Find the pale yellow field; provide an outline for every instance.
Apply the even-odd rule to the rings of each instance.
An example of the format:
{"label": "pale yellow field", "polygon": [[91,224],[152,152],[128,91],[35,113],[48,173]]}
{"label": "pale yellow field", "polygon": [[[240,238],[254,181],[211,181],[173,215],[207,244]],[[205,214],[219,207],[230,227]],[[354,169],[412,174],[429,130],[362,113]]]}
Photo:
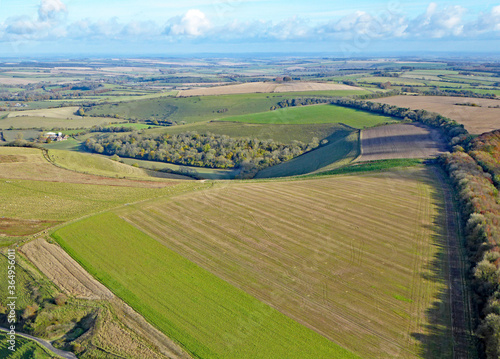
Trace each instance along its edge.
{"label": "pale yellow field", "polygon": [[77,106],[73,106],[69,107],[65,107],[47,109],[29,110],[9,112],[8,116],[9,118],[16,117],[26,117],[24,116],[33,117],[46,117],[60,119],[80,119],[83,117],[75,115],[75,112],[80,108]]}
{"label": "pale yellow field", "polygon": [[256,82],[254,83],[250,83],[212,87],[208,88],[199,88],[187,90],[183,90],[179,92],[178,97],[199,96],[221,95],[255,93],[268,93],[277,92],[275,93],[292,92],[319,91],[346,90],[363,90],[363,89],[356,87],[345,85],[330,83],[304,82],[281,83],[269,82]]}
{"label": "pale yellow field", "polygon": [[330,83],[301,82],[294,82],[292,83],[283,83],[278,85],[274,91],[278,93],[285,92],[295,92],[318,91],[346,90],[364,90],[364,89],[357,87],[340,84]]}
{"label": "pale yellow field", "polygon": [[[454,97],[436,96],[396,96],[392,97],[377,99],[371,101],[413,109],[423,109],[428,111],[435,112],[452,119],[464,125],[467,130],[473,134],[479,134],[493,130],[500,129],[500,108],[492,108],[490,107],[500,106],[500,100],[489,99]],[[458,103],[473,103],[478,105],[477,107],[456,105]]]}
{"label": "pale yellow field", "polygon": [[273,92],[277,85],[274,83],[270,83],[257,82],[253,83],[249,83],[233,85],[211,87],[209,88],[200,88],[185,90],[180,91],[177,97],[201,96],[220,95],[235,94],[258,93],[268,93]]}

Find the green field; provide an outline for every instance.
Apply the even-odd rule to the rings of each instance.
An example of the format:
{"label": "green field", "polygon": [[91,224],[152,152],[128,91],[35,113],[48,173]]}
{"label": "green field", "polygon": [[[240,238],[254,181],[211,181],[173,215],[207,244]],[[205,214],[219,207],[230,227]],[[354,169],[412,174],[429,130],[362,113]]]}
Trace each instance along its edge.
{"label": "green field", "polygon": [[119,124],[113,124],[106,127],[127,127],[132,128],[136,130],[142,130],[144,129],[157,128],[161,126],[150,125],[141,123],[123,123]]}
{"label": "green field", "polygon": [[135,166],[145,169],[153,170],[172,171],[179,174],[184,174],[188,176],[193,176],[197,178],[210,179],[215,180],[234,179],[239,172],[238,170],[226,169],[222,169],[199,167],[179,165],[169,163],[154,161],[142,160],[130,158],[122,158],[119,160],[128,165]]}
{"label": "green field", "polygon": [[197,358],[238,358],[242,359],[273,358],[358,358],[356,356],[249,295],[194,264],[156,241],[116,215],[108,213],[86,219],[60,229],[53,234],[55,239],[92,274],[162,331],[179,342]]}
{"label": "green field", "polygon": [[[33,228],[33,234],[46,225],[42,221],[53,221],[52,225],[74,218],[129,203],[171,194],[203,185],[194,181],[177,181],[173,179],[160,180],[138,176],[145,171],[138,169],[127,171],[130,167],[105,159],[96,158],[92,156],[72,153],[56,152],[61,163],[76,166],[79,170],[92,168],[101,174],[107,173],[114,168],[118,170],[112,178],[83,174],[57,167],[45,160],[40,150],[28,148],[20,148],[0,147],[0,195],[2,199],[0,208],[3,218],[13,219],[11,224],[5,228],[0,224],[0,233],[9,234],[16,223],[26,230]],[[140,182],[121,178],[136,175]]]}
{"label": "green field", "polygon": [[314,137],[321,139],[325,138],[340,130],[344,130],[345,126],[337,124],[258,124],[238,122],[218,121],[209,121],[211,122],[196,123],[178,126],[172,126],[153,129],[144,131],[147,134],[160,134],[164,133],[177,134],[193,131],[201,134],[205,134],[209,133],[221,135],[226,135],[230,137],[246,137],[262,139],[272,139],[279,142],[285,143],[289,143],[293,141],[301,141],[307,143],[311,142]]}
{"label": "green field", "polygon": [[123,120],[116,119],[93,117],[85,117],[77,119],[70,119],[43,117],[28,116],[24,117],[9,117],[4,119],[0,119],[0,129],[7,129],[11,128],[18,129],[31,129],[33,128],[38,129],[43,128],[47,130],[58,129],[89,128],[98,125],[104,125],[110,122],[120,122]]}
{"label": "green field", "polygon": [[2,131],[1,131],[5,140],[6,141],[10,142],[15,140],[20,137],[22,139],[30,141],[36,140],[41,133],[41,131],[37,130],[4,130]]}
{"label": "green field", "polygon": [[266,168],[258,172],[255,178],[267,178],[292,176],[305,174],[317,171],[324,171],[343,166],[348,164],[360,155],[360,146],[359,135],[358,131],[340,130],[325,139],[329,142],[328,143],[291,160],[278,165]]}
{"label": "green field", "polygon": [[397,122],[394,118],[376,115],[367,112],[334,105],[315,105],[311,106],[292,107],[260,113],[225,118],[224,121],[240,122],[262,124],[309,124],[340,123],[354,128],[361,129],[387,123],[392,123]]}
{"label": "green field", "polygon": [[66,140],[62,141],[54,141],[48,144],[46,143],[41,144],[42,147],[48,149],[60,150],[75,151],[80,151],[81,149],[81,142],[74,139],[74,138],[70,137]]}
{"label": "green field", "polygon": [[[436,189],[433,175],[420,167],[349,176],[324,177],[310,180],[227,183],[219,183],[210,190],[127,207],[79,221],[57,230],[54,235],[58,242],[92,274],[164,332],[179,342],[192,353],[201,358],[340,358],[344,353],[334,342],[365,358],[393,357],[422,358],[431,352],[435,358],[449,357],[451,351],[450,316],[446,293],[442,217],[439,213],[441,198]],[[297,323],[303,324],[324,336],[318,335]],[[271,304],[278,312],[262,303]]]}
{"label": "green field", "polygon": [[[301,97],[315,97],[315,92],[307,93],[264,93],[212,96],[188,97],[180,98],[168,97],[156,99],[133,101],[114,104],[99,105],[95,106],[87,112],[89,114],[103,116],[112,116],[117,115],[124,118],[147,119],[154,118],[164,120],[180,122],[183,121],[188,123],[212,120],[238,115],[255,113],[267,111],[281,101]],[[336,92],[329,92],[327,93],[317,94],[322,96],[334,94]],[[349,91],[358,94],[364,94],[360,91]],[[347,95],[342,92],[336,96]]]}

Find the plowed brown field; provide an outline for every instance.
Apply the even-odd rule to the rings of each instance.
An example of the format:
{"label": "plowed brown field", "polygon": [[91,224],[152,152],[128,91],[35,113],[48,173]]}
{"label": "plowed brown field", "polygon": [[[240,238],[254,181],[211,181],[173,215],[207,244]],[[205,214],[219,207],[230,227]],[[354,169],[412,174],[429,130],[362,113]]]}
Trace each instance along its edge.
{"label": "plowed brown field", "polygon": [[396,124],[365,129],[361,133],[361,149],[362,154],[356,161],[368,161],[388,159],[407,158],[426,158],[434,156],[445,151],[445,147],[438,130],[429,128],[425,126],[416,124]]}

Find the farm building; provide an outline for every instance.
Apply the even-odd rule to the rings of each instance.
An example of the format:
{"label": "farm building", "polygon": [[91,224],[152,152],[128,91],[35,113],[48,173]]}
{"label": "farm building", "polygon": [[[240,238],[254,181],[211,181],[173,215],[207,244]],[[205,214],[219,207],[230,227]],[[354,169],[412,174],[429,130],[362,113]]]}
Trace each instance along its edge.
{"label": "farm building", "polygon": [[52,132],[48,132],[44,135],[44,139],[46,140],[49,139],[52,141],[60,141],[67,140],[69,136],[68,135],[64,135],[60,132],[56,133]]}

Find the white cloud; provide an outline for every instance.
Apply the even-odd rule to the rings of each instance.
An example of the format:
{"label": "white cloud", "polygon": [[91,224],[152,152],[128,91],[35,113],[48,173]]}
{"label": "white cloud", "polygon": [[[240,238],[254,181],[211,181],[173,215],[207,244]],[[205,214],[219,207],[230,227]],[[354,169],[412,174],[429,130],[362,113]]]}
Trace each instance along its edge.
{"label": "white cloud", "polygon": [[211,24],[204,13],[199,10],[195,9],[191,9],[185,13],[182,17],[180,16],[174,17],[169,20],[166,27],[165,32],[166,35],[177,36],[181,36],[183,35],[195,37],[199,37],[205,35],[207,31],[211,28]]}
{"label": "white cloud", "polygon": [[325,25],[317,27],[316,31],[319,36],[326,37],[335,37],[345,39],[352,39],[360,35],[373,39],[387,37],[402,37],[408,25],[406,17],[389,11],[380,13],[375,16],[362,11],[358,11],[335,21],[331,21]]}
{"label": "white cloud", "polygon": [[311,34],[312,28],[308,25],[306,21],[296,17],[282,21],[275,25],[270,27],[267,32],[269,37],[272,38],[284,41],[285,40],[294,40],[308,38]]}
{"label": "white cloud", "polygon": [[397,10],[389,8],[378,13],[358,11],[346,16],[323,23],[312,23],[306,18],[296,16],[286,19],[280,19],[273,21],[253,20],[239,21],[237,14],[228,22],[214,14],[209,18],[200,10],[192,9],[183,14],[169,19],[165,26],[149,21],[136,20],[126,23],[116,18],[97,20],[92,18],[82,19],[70,24],[66,22],[67,7],[62,0],[40,0],[37,15],[9,18],[0,24],[0,41],[33,40],[49,40],[57,38],[84,39],[104,41],[109,40],[131,41],[140,40],[148,41],[165,40],[182,42],[187,40],[204,41],[212,43],[223,42],[246,43],[291,41],[314,42],[338,40],[359,41],[400,39],[413,40],[450,38],[459,39],[485,38],[490,34],[497,36],[500,31],[500,6],[496,6],[466,22],[466,9],[460,6],[441,7],[435,2],[430,3],[425,12],[411,19]]}
{"label": "white cloud", "polygon": [[14,35],[31,35],[42,30],[47,27],[48,24],[34,20],[26,16],[21,17],[13,18],[9,18],[6,22],[6,27],[5,29],[6,33]]}
{"label": "white cloud", "polygon": [[66,5],[59,0],[42,0],[39,7],[38,12],[39,20],[44,21],[53,20],[57,18],[59,14],[67,12]]}
{"label": "white cloud", "polygon": [[469,35],[474,36],[480,35],[486,33],[496,32],[500,32],[500,6],[496,6],[488,13],[481,13],[476,20],[470,23],[465,26],[465,33]]}
{"label": "white cloud", "polygon": [[140,22],[134,21],[125,25],[120,32],[120,35],[127,37],[134,37],[143,36],[150,37],[156,35],[160,35],[161,31],[157,24],[151,21],[146,21]]}
{"label": "white cloud", "polygon": [[60,27],[61,24],[59,15],[65,13],[67,10],[65,4],[58,0],[42,0],[39,5],[38,10],[38,18],[32,18],[28,16],[24,16],[9,18],[0,26],[3,30],[1,36],[4,40],[32,40],[43,39],[48,37],[55,38],[67,35],[66,34],[64,29]]}
{"label": "white cloud", "polygon": [[435,2],[429,4],[427,11],[410,22],[406,34],[411,37],[443,38],[449,36],[459,36],[463,34],[464,26],[463,16],[466,12],[466,9],[460,6],[449,6],[440,10]]}

